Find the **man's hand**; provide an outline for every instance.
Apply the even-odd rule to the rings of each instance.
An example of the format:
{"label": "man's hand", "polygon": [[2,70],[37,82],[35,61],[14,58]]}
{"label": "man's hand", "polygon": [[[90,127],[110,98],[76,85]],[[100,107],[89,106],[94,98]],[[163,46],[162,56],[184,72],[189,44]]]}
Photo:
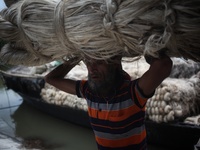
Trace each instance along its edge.
{"label": "man's hand", "polygon": [[161,59],[167,56],[166,53],[167,49],[165,48],[158,51],[158,57],[154,57],[150,55],[144,55],[144,57],[147,63],[151,65],[156,59]]}
{"label": "man's hand", "polygon": [[62,64],[66,64],[75,65],[73,64],[77,65],[82,59],[82,58],[77,56],[74,56],[70,57],[65,58],[65,56],[63,59],[64,63]]}
{"label": "man's hand", "polygon": [[144,57],[146,61],[150,66],[154,60],[158,58],[156,58],[154,57],[149,55],[145,55]]}

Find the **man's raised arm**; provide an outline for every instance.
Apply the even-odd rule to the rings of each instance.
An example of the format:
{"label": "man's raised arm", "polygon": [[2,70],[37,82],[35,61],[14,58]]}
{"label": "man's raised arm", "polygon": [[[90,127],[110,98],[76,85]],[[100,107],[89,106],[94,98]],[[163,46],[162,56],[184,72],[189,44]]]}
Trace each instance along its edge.
{"label": "man's raised arm", "polygon": [[138,85],[142,91],[144,95],[146,95],[147,96],[152,94],[156,88],[160,85],[162,81],[170,75],[173,63],[171,59],[166,55],[161,55],[160,58],[151,58],[150,61],[147,57],[146,60],[150,65],[150,66],[149,70],[146,71],[139,80]]}
{"label": "man's raised arm", "polygon": [[50,84],[59,89],[68,93],[73,94],[75,95],[76,93],[76,81],[70,79],[66,79],[64,78],[74,66],[76,66],[80,60],[79,58],[72,58],[70,59],[57,67],[45,76],[45,81]]}

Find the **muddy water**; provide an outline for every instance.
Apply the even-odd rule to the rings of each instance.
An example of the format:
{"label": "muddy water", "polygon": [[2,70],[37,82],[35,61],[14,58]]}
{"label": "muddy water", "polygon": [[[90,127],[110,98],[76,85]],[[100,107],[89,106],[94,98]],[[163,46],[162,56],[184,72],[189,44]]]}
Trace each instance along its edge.
{"label": "muddy water", "polygon": [[[36,149],[59,150],[82,150],[80,149],[95,150],[96,148],[96,144],[94,140],[94,136],[92,131],[90,129],[72,124],[65,121],[60,120],[50,116],[30,106],[23,102],[22,98],[17,94],[11,90],[6,90],[3,86],[0,89],[0,149],[16,150],[21,149],[31,149],[38,148]],[[21,147],[18,146],[21,144]]]}

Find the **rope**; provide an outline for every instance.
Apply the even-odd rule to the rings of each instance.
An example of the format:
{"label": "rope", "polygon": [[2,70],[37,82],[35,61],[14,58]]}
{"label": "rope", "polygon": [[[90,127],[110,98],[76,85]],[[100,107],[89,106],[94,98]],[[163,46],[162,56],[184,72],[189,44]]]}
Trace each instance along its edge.
{"label": "rope", "polygon": [[73,44],[71,41],[70,43],[70,41],[66,35],[65,27],[64,22],[65,17],[64,16],[64,9],[66,1],[67,0],[60,0],[60,2],[58,2],[55,8],[54,16],[54,20],[55,33],[57,37],[60,42],[64,47],[67,52],[69,53],[71,52],[72,54],[75,49],[76,51],[76,49]]}
{"label": "rope", "polygon": [[39,48],[37,47],[33,48],[31,45],[32,42],[31,41],[26,35],[24,31],[24,29],[22,25],[22,14],[23,16],[22,12],[23,4],[25,3],[21,3],[19,6],[18,10],[17,21],[18,28],[21,38],[21,39],[23,42],[25,46],[27,51],[31,53],[40,58],[41,56],[39,52],[38,51]]}
{"label": "rope", "polygon": [[[200,0],[183,1],[175,0],[75,0],[61,0],[57,1],[53,0],[25,0],[20,1],[1,12],[0,23],[0,38],[7,40],[13,44],[12,49],[5,49],[0,52],[2,59],[11,64],[22,64],[30,65],[43,63],[61,59],[64,57],[78,56],[82,56],[86,55],[95,59],[107,59],[116,55],[121,55],[131,57],[141,56],[146,54],[157,57],[160,50],[165,49],[168,55],[174,57],[182,57],[188,59],[192,59],[196,61],[200,61],[200,45],[199,41],[200,37]],[[18,47],[20,42],[22,46]],[[22,51],[18,52],[19,48]]]}

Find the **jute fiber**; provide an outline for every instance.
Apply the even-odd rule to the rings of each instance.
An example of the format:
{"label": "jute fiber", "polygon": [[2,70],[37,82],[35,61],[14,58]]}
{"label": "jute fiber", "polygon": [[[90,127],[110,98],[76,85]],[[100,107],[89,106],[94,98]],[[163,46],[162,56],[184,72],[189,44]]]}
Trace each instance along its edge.
{"label": "jute fiber", "polygon": [[169,56],[180,57],[200,61],[200,41],[200,0],[22,0],[1,11],[0,22],[0,38],[8,43],[1,49],[0,56],[3,62],[11,64],[38,65],[42,64],[65,57],[78,56],[82,56],[86,55],[96,59],[106,59],[116,55],[121,55],[131,57],[141,56],[147,54],[156,57],[158,56],[158,52],[164,49]]}

